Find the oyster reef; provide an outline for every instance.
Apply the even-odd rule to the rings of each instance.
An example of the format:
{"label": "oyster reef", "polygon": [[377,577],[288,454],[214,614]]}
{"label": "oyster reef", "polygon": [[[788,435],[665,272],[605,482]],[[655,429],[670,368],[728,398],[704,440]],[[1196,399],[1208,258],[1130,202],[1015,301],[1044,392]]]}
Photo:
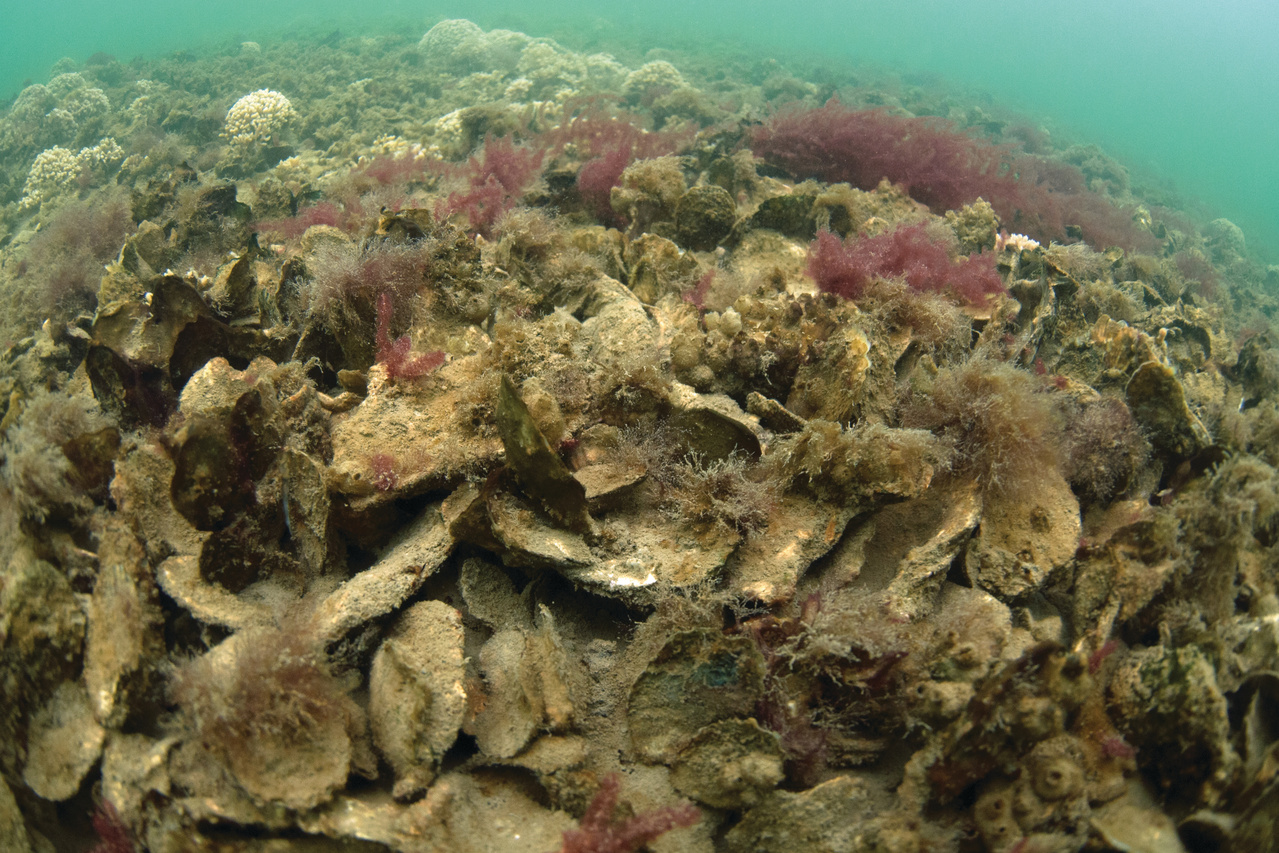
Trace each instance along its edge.
{"label": "oyster reef", "polygon": [[757,57],[576,52],[550,39],[447,19],[424,33],[292,41],[156,59],[64,61],[0,115],[0,844],[6,851],[563,851],[893,851],[1276,851],[1279,804],[1279,366],[1274,325],[1279,269],[1257,262],[1236,225],[1181,212],[1094,145],[1061,140],[992,105],[873,71],[815,74]]}

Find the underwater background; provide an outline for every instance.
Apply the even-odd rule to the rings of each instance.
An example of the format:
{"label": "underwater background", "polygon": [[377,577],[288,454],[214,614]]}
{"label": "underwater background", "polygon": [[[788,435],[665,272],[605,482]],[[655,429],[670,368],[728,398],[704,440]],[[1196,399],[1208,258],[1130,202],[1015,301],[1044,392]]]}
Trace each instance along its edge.
{"label": "underwater background", "polygon": [[677,853],[1279,852],[1279,227],[1275,213],[1273,11],[1141,5],[937,3],[552,5],[312,2],[156,3],[0,6],[0,853],[393,853]]}
{"label": "underwater background", "polygon": [[554,37],[572,48],[607,49],[620,43],[641,50],[656,46],[693,47],[713,53],[723,41],[753,47],[784,60],[875,63],[918,78],[937,75],[941,83],[987,92],[1058,134],[1098,144],[1128,165],[1138,183],[1161,185],[1181,207],[1201,200],[1206,218],[1225,216],[1243,228],[1251,250],[1273,264],[1279,253],[1279,4],[1257,0],[1218,3],[1091,0],[1016,2],[813,0],[804,3],[647,0],[605,9],[604,4],[575,2],[346,2],[339,0],[227,0],[214,3],[165,3],[152,0],[62,0],[40,3],[6,1],[0,31],[0,99],[11,99],[26,83],[47,80],[51,64],[65,56],[81,61],[100,50],[121,59],[284,36],[406,28],[415,34],[440,17],[467,17],[485,28],[504,27]]}

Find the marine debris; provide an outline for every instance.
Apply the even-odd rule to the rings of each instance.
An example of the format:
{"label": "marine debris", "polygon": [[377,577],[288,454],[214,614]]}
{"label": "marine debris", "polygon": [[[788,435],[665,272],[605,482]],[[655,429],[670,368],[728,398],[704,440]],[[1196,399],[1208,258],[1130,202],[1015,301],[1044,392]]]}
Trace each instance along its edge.
{"label": "marine debris", "polygon": [[1162,208],[1096,147],[1068,144],[950,94],[868,75],[846,85],[754,57],[581,53],[545,38],[448,19],[425,32],[258,45],[151,60],[64,62],[0,114],[0,731],[0,848],[17,851],[97,850],[656,851],[1276,851],[1279,801],[1279,356],[1275,350],[1276,271],[1251,259],[1240,229]]}

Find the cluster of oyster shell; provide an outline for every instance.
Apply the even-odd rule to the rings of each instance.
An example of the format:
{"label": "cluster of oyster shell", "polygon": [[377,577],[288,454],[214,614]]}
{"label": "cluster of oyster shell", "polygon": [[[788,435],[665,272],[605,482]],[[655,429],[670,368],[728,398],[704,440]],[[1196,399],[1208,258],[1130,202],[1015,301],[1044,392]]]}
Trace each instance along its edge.
{"label": "cluster of oyster shell", "polygon": [[[46,326],[5,353],[6,430],[35,418],[40,385],[99,418],[58,446],[75,498],[50,486],[4,508],[8,550],[1,588],[0,847],[44,851],[52,804],[98,798],[141,850],[280,849],[301,834],[329,844],[409,851],[555,850],[609,773],[620,771],[635,813],[695,802],[704,819],[654,842],[653,849],[702,851],[990,849],[1178,851],[1186,837],[1223,849],[1273,849],[1279,751],[1276,592],[1267,491],[1279,478],[1258,456],[1227,452],[1204,414],[1275,395],[1260,377],[1266,346],[1235,352],[1216,308],[1135,277],[1122,252],[1087,259],[1096,281],[1081,280],[1062,248],[999,240],[1008,293],[981,307],[941,307],[963,332],[946,345],[884,311],[819,293],[803,271],[807,238],[839,208],[855,232],[926,220],[962,239],[995,246],[997,222],[978,204],[941,220],[890,186],[867,192],[764,178],[741,152],[720,151],[684,168],[692,187],[655,201],[637,181],[621,188],[614,207],[647,211],[647,234],[520,211],[486,241],[414,207],[380,213],[356,237],[324,225],[272,250],[249,238],[208,276],[164,269],[174,237],[247,220],[233,183],[201,187],[189,222],[143,222],[105,273],[92,319]],[[948,436],[900,425],[901,389],[926,389],[955,364],[1042,376],[1042,392],[1089,405],[1121,400],[1150,446],[1150,465],[1086,500],[1054,464],[1018,472],[1022,482],[997,488],[958,462]],[[430,257],[396,315],[361,290],[319,294],[322,267],[394,250]],[[1189,596],[1211,553],[1260,604],[1211,626],[1144,621],[1164,597]],[[393,321],[415,347],[439,346],[441,366],[425,375],[396,374],[379,339]],[[1190,535],[1201,502],[1234,501],[1237,539]],[[1141,301],[1132,323],[1081,307],[1102,282]],[[455,26],[426,45],[495,46]]]}

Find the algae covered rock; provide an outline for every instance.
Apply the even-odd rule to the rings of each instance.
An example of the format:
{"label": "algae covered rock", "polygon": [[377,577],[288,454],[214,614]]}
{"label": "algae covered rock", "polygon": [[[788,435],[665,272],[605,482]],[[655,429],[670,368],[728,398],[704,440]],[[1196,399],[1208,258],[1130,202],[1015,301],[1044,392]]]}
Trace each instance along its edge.
{"label": "algae covered rock", "polygon": [[[1155,784],[1166,790],[1179,790],[1183,795],[1211,797],[1237,773],[1239,758],[1230,740],[1226,700],[1218,687],[1215,671],[1203,652],[1192,646],[1177,648],[1158,647],[1133,651],[1120,662],[1108,688],[1109,703],[1126,739],[1139,749],[1151,752]],[[1186,761],[1184,757],[1194,755],[1195,761]]]}
{"label": "algae covered rock", "polygon": [[732,719],[718,722],[705,727],[679,755],[672,768],[672,784],[682,793],[700,802],[719,808],[737,809],[754,805],[784,778],[780,739],[776,733],[765,730],[753,720]]}
{"label": "algae covered rock", "polygon": [[539,502],[554,520],[570,530],[582,532],[590,528],[591,522],[586,503],[585,490],[553,451],[508,377],[504,374],[498,399],[497,422],[508,462],[526,492]]}
{"label": "algae covered rock", "polygon": [[88,694],[83,685],[65,681],[32,717],[23,779],[36,794],[50,801],[64,801],[75,795],[87,773],[99,759],[106,731],[95,720]]}
{"label": "algae covered rock", "polygon": [[130,531],[115,526],[105,534],[99,548],[102,569],[97,579],[87,611],[84,680],[95,717],[103,725],[119,726],[158,678],[156,663],[161,658],[163,614],[159,607],[158,590],[149,570],[142,545]]}
{"label": "algae covered rock", "polygon": [[543,604],[532,623],[520,628],[509,628],[496,632],[479,651],[478,668],[483,681],[483,701],[474,702],[466,723],[466,731],[474,736],[482,752],[495,758],[510,758],[520,752],[539,730],[560,733],[570,731],[580,710],[581,675],[577,663],[568,659],[563,642],[550,612]]}
{"label": "algae covered rock", "polygon": [[451,773],[441,778],[429,791],[427,797],[407,809],[393,824],[395,831],[387,840],[400,849],[412,851],[450,850],[462,853],[498,853],[503,850],[536,853],[554,849],[561,842],[563,833],[572,827],[572,818],[565,812],[546,808],[533,797],[521,775],[511,772],[491,771],[477,774]]}
{"label": "algae covered rock", "polygon": [[965,555],[965,570],[972,583],[1007,601],[1040,588],[1055,571],[1062,569],[1074,556],[1079,543],[1081,527],[1078,502],[1065,479],[1055,472],[1047,472],[1037,482],[1033,500],[1017,496],[994,495],[987,497],[983,504],[979,531],[969,545]]}
{"label": "algae covered rock", "polygon": [[859,839],[866,831],[866,822],[873,812],[872,798],[865,784],[849,776],[839,776],[800,793],[778,791],[747,812],[725,837],[727,848],[732,851],[760,853],[785,853],[796,850],[850,851],[859,849]]}
{"label": "algae covered rock", "polygon": [[681,243],[689,248],[699,251],[713,250],[731,231],[736,219],[736,208],[732,198],[726,190],[718,186],[693,187],[681,196],[676,203],[674,214],[675,229]]}
{"label": "algae covered rock", "polygon": [[29,714],[50,702],[66,679],[74,678],[82,652],[85,633],[85,617],[65,576],[50,564],[23,548],[9,555],[4,568],[4,581],[0,588],[0,610],[4,615],[4,631],[0,638],[0,668],[10,699],[0,711],[0,724],[3,734],[0,758],[8,772],[16,774],[25,761]]}
{"label": "algae covered rock", "polygon": [[643,303],[655,303],[663,296],[682,293],[690,288],[698,271],[697,260],[681,251],[676,243],[666,237],[648,232],[630,243],[626,248],[624,256],[627,272],[627,281],[630,291]]}
{"label": "algae covered rock", "polygon": [[327,660],[305,628],[295,624],[283,629],[250,629],[236,633],[200,657],[186,663],[172,685],[173,695],[190,725],[193,737],[182,745],[179,767],[187,785],[209,797],[234,801],[237,793],[247,796],[255,806],[309,809],[331,798],[353,770],[373,770],[363,710],[347,695],[345,686],[331,673]]}
{"label": "algae covered rock", "polygon": [[1183,388],[1172,369],[1165,364],[1149,361],[1138,368],[1129,381],[1126,390],[1127,401],[1137,422],[1147,431],[1156,450],[1179,459],[1188,458],[1207,446],[1210,440],[1207,430],[1188,406]]}
{"label": "algae covered rock", "polygon": [[18,806],[11,789],[5,780],[0,779],[0,842],[6,850],[11,850],[15,853],[27,853],[32,850],[30,837],[24,824],[23,815]]}

